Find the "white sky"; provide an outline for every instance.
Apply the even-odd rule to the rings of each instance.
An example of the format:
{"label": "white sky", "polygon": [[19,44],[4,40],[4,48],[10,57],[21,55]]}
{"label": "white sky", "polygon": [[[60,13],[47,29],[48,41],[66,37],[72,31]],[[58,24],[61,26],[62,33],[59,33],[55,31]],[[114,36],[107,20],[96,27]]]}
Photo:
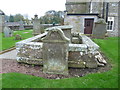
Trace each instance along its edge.
{"label": "white sky", "polygon": [[65,4],[66,0],[1,0],[0,3],[0,8],[6,15],[10,15],[10,14],[14,15],[19,13],[23,15],[29,14],[27,15],[33,18],[35,14],[38,14],[39,17],[44,15],[45,12],[50,10],[54,10],[59,11],[59,10],[64,11],[65,9]]}

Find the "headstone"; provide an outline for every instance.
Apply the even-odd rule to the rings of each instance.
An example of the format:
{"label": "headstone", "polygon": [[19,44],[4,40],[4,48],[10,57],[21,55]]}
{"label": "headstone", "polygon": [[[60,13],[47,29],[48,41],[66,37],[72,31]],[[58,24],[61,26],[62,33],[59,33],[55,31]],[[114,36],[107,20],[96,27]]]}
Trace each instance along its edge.
{"label": "headstone", "polygon": [[104,38],[107,31],[107,25],[104,19],[99,19],[98,22],[95,23],[92,35],[93,35],[94,38]]}
{"label": "headstone", "polygon": [[53,28],[53,29],[49,31],[45,38],[43,40],[43,71],[44,73],[59,74],[67,75],[68,73],[68,47],[69,47],[68,45],[70,41],[64,34],[62,30],[59,28]]}
{"label": "headstone", "polygon": [[15,34],[15,40],[21,40],[22,39],[21,35],[17,34],[16,36]]}
{"label": "headstone", "polygon": [[[72,38],[71,33],[72,26],[70,25],[64,25],[62,26],[54,26],[57,28],[59,28],[64,32],[65,36],[71,40],[71,36]],[[51,28],[44,29],[47,31],[51,30],[51,29],[55,27],[49,27]]]}
{"label": "headstone", "polygon": [[13,32],[9,27],[5,26],[3,32],[4,30],[4,36],[7,37],[11,37],[13,34]]}
{"label": "headstone", "polygon": [[25,30],[24,25],[22,20],[18,22],[20,23],[19,30],[24,30],[24,28]]}
{"label": "headstone", "polygon": [[35,15],[33,22],[33,34],[34,36],[39,34],[44,33],[44,29],[43,25],[40,24],[40,20],[38,19],[38,15]]}

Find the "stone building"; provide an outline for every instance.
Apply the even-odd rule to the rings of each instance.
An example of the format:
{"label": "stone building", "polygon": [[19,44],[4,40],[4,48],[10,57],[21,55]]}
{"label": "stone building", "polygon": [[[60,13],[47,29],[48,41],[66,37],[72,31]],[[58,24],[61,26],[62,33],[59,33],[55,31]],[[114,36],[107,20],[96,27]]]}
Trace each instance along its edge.
{"label": "stone building", "polygon": [[87,0],[88,2],[83,1],[83,2],[79,0],[66,0],[66,12],[64,22],[65,25],[72,25],[73,27],[72,33],[75,32],[81,33],[84,34],[91,34],[93,33],[93,29],[95,25],[95,22],[97,22],[99,18],[103,18],[106,22],[107,23],[107,27],[106,27],[108,35],[111,36],[118,36],[118,2],[105,2],[105,0],[101,1],[103,2],[98,2],[101,0],[97,0],[97,2],[93,2],[92,0]]}
{"label": "stone building", "polygon": [[5,22],[4,18],[5,20],[5,15],[3,11],[1,9],[0,12],[0,33],[3,32],[4,26],[4,20]]}
{"label": "stone building", "polygon": [[90,13],[99,13],[99,14],[101,18],[102,16],[103,20],[104,18],[107,23],[107,30],[108,36],[118,36],[118,2],[91,2],[91,9]]}

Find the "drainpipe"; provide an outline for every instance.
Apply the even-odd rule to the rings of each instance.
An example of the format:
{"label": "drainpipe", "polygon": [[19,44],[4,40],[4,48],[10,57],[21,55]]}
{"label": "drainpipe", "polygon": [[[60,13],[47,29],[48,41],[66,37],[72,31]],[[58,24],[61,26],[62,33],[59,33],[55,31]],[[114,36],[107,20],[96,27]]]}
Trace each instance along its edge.
{"label": "drainpipe", "polygon": [[104,20],[105,16],[104,18],[105,6],[105,2],[103,2],[103,8],[102,17]]}
{"label": "drainpipe", "polygon": [[106,22],[108,22],[108,15],[109,7],[109,3],[107,3],[106,10]]}

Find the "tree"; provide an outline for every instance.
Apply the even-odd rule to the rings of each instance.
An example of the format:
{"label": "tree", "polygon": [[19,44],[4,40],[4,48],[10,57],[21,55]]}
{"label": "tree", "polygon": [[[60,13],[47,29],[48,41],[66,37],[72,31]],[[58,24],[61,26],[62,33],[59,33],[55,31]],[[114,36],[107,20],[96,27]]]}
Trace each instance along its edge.
{"label": "tree", "polygon": [[47,11],[44,16],[40,17],[40,22],[43,24],[51,24],[56,23],[54,24],[59,24],[63,23],[64,16],[64,12],[62,11],[58,11],[58,12],[54,10],[49,10],[51,11]]}
{"label": "tree", "polygon": [[17,22],[21,20],[23,21],[24,19],[23,15],[20,14],[16,14],[14,17],[14,21]]}
{"label": "tree", "polygon": [[14,16],[12,15],[10,15],[9,20],[9,22],[14,22]]}

